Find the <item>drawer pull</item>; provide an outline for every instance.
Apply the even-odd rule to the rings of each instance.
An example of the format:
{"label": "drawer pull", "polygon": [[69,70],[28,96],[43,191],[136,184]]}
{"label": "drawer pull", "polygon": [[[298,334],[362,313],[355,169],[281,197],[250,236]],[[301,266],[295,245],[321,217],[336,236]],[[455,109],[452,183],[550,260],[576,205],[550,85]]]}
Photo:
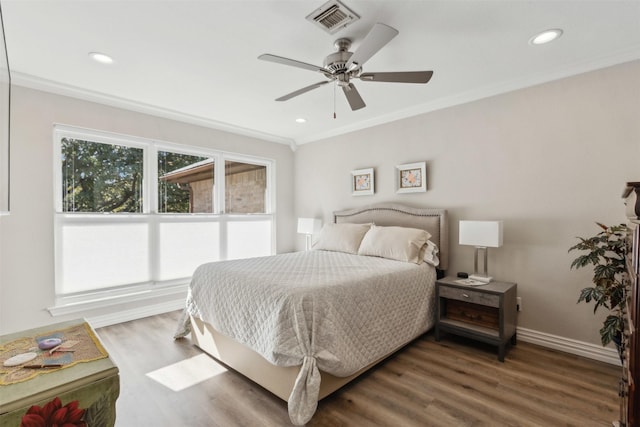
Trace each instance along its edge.
{"label": "drawer pull", "polygon": [[469,298],[469,295],[465,293],[462,293],[462,296],[466,298]]}

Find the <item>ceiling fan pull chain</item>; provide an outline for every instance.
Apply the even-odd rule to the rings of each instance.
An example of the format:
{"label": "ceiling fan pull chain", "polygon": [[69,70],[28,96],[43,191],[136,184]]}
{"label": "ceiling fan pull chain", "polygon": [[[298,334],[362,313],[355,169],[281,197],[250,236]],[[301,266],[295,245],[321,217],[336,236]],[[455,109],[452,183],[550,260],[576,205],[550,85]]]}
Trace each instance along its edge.
{"label": "ceiling fan pull chain", "polygon": [[336,85],[334,82],[334,88],[333,95],[334,93],[333,102],[333,108],[334,110],[333,114],[333,118],[336,119]]}

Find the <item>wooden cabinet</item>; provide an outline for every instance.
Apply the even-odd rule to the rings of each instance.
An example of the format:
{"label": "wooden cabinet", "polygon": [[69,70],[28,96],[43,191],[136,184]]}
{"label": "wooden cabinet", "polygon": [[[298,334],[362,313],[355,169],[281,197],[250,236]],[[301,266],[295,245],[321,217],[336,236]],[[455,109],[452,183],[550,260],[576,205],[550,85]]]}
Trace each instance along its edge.
{"label": "wooden cabinet", "polygon": [[621,389],[621,414],[620,427],[640,427],[640,352],[639,331],[640,325],[639,321],[640,313],[639,277],[640,273],[640,182],[629,182],[623,193],[626,206],[626,214],[629,220],[631,251],[627,258],[627,270],[629,274],[629,286],[625,312],[625,334],[623,342],[623,371]]}
{"label": "wooden cabinet", "polygon": [[438,342],[443,332],[451,333],[498,346],[498,359],[503,362],[508,342],[516,345],[517,306],[516,299],[517,285],[513,283],[494,281],[482,286],[473,287],[459,283],[455,277],[447,277],[436,282],[437,314],[435,330],[435,337]]}
{"label": "wooden cabinet", "polygon": [[[59,414],[65,413],[64,420],[74,425],[67,417],[71,413],[70,408],[77,407],[73,421],[80,419],[90,426],[113,427],[115,423],[115,405],[119,392],[119,380],[118,369],[111,360],[91,328],[82,319],[25,331],[0,337],[0,372],[2,376],[0,384],[0,426],[20,426],[23,419],[32,406],[60,408]],[[40,352],[36,349],[28,349],[36,345],[34,337],[48,335],[56,330],[61,335],[68,331],[85,327],[87,338],[101,354],[97,357],[91,356],[84,361],[83,354],[88,355],[93,349],[82,348],[82,344],[78,345],[73,356],[69,355],[69,366],[64,368],[44,368],[34,376],[24,377],[25,372],[16,372],[1,365],[9,357],[26,351]],[[43,357],[49,357],[48,351],[43,351],[36,361]],[[37,413],[42,416],[54,416],[44,410]]]}

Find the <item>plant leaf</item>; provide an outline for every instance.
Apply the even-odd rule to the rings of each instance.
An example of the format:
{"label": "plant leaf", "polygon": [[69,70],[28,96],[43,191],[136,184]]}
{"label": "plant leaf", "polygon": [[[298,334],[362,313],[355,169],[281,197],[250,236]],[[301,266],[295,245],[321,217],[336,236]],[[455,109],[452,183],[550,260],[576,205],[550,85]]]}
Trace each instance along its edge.
{"label": "plant leaf", "polygon": [[623,324],[623,320],[620,316],[614,315],[609,315],[605,320],[603,326],[600,330],[601,338],[602,345],[605,346],[611,342],[615,337],[619,337],[622,333]]}
{"label": "plant leaf", "polygon": [[585,252],[572,261],[570,269],[593,266],[593,274],[592,281],[594,286],[583,288],[580,292],[578,302],[594,303],[594,314],[602,306],[611,311],[606,318],[600,331],[602,344],[607,345],[616,337],[620,337],[624,327],[623,314],[628,276],[626,269],[626,257],[629,252],[629,228],[625,223],[608,227],[600,222],[595,223],[602,230],[590,238],[576,237],[580,241],[570,248],[568,252],[576,250]]}

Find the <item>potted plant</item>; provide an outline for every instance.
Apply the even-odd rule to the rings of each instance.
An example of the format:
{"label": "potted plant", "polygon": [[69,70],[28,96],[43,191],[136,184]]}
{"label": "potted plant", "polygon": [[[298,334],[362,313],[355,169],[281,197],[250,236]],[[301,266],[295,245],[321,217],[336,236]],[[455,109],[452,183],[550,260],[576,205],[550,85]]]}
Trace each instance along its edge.
{"label": "potted plant", "polygon": [[582,289],[577,303],[595,301],[594,313],[602,306],[611,312],[606,318],[600,332],[603,347],[612,341],[619,347],[624,325],[624,306],[626,297],[628,276],[626,269],[626,257],[629,250],[628,245],[628,227],[623,224],[608,227],[600,223],[596,223],[602,230],[594,236],[589,238],[577,237],[581,241],[570,248],[569,252],[575,250],[587,252],[574,260],[571,265],[571,269],[593,266],[593,285]]}

